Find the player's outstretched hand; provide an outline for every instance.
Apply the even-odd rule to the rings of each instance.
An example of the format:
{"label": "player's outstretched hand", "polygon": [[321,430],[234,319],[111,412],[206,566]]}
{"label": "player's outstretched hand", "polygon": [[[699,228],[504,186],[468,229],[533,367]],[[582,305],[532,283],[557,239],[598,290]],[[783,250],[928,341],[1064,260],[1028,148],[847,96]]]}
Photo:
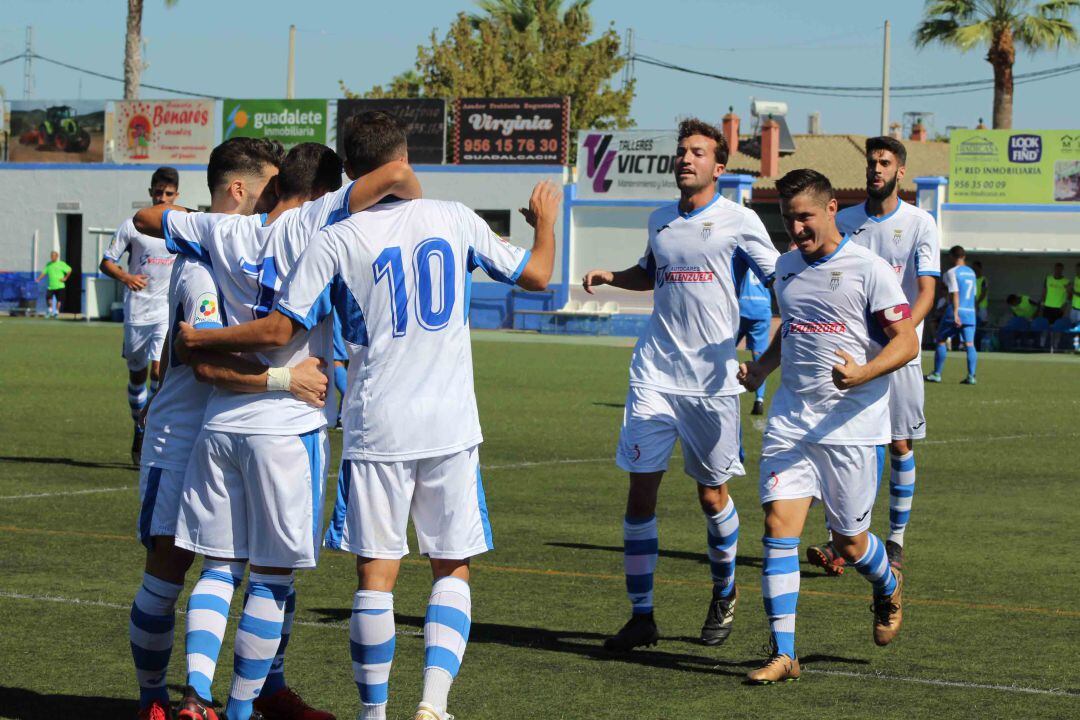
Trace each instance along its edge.
{"label": "player's outstretched hand", "polygon": [[597,286],[609,284],[614,280],[614,275],[611,271],[603,270],[590,270],[583,276],[582,283],[583,289],[589,294],[594,294],[592,288]]}
{"label": "player's outstretched hand", "polygon": [[832,376],[834,384],[837,388],[843,390],[850,389],[866,382],[864,366],[857,363],[852,355],[842,349],[837,349],[833,352],[845,362],[832,366]]}
{"label": "player's outstretched hand", "polygon": [[190,360],[192,344],[191,343],[191,337],[196,331],[194,327],[185,322],[181,321],[178,326],[175,338],[173,344],[172,351],[180,362],[186,363]]}
{"label": "player's outstretched hand", "polygon": [[762,367],[757,363],[752,361],[748,363],[740,363],[736,378],[748,391],[756,391],[765,380],[767,375]]}
{"label": "player's outstretched hand", "polygon": [[147,286],[148,280],[148,276],[144,274],[139,274],[135,275],[129,274],[124,278],[124,283],[129,289],[129,290],[137,292],[143,290]]}
{"label": "player's outstretched hand", "polygon": [[555,183],[545,180],[537,184],[533,189],[528,208],[520,208],[519,212],[523,215],[531,227],[537,227],[538,222],[553,226],[556,221],[561,197],[561,193]]}
{"label": "player's outstretched hand", "polygon": [[319,409],[324,406],[328,387],[328,380],[325,370],[327,366],[325,360],[313,356],[290,368],[290,379],[289,392],[298,399]]}

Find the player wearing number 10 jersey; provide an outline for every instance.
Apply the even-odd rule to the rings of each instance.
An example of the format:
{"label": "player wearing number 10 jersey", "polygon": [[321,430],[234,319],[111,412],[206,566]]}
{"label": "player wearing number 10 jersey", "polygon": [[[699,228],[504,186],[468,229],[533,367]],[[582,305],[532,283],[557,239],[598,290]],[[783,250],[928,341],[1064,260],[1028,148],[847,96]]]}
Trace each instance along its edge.
{"label": "player wearing number 10 jersey", "polygon": [[[387,202],[322,230],[312,241],[283,288],[274,313],[259,321],[217,331],[182,330],[186,346],[236,350],[283,345],[337,311],[348,356],[348,390],[344,405],[344,438],[337,504],[325,544],[356,553],[359,582],[350,623],[350,644],[355,678],[363,707],[360,718],[384,718],[395,633],[392,592],[402,557],[407,553],[406,524],[412,516],[421,552],[429,557],[434,577],[425,624],[425,664],[423,696],[415,717],[430,720],[444,719],[448,693],[463,656],[470,625],[469,557],[493,548],[478,460],[481,436],[474,393],[468,320],[471,271],[480,269],[497,281],[543,290],[552,272],[558,193],[552,183],[542,183],[534,190],[526,216],[536,230],[532,253],[510,245],[493,233],[479,216],[458,203],[424,200]],[[361,174],[408,158],[402,125],[384,113],[365,113],[350,120],[357,131],[346,145],[348,163]]]}

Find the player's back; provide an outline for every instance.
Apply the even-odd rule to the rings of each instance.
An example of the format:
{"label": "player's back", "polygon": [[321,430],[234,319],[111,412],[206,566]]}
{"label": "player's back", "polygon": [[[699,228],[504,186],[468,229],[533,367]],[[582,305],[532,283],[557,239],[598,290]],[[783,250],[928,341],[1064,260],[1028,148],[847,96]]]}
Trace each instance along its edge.
{"label": "player's back", "polygon": [[946,282],[950,292],[958,292],[959,312],[962,324],[967,325],[976,323],[977,278],[973,269],[965,265],[953,267],[949,272],[952,279]]}
{"label": "player's back", "polygon": [[[324,292],[339,314],[350,362],[348,396],[344,410],[345,456],[354,459],[383,460],[410,459],[453,453],[482,441],[474,395],[468,316],[471,272],[480,267],[497,280],[514,281],[528,255],[495,237],[479,217],[459,203],[430,200],[386,202],[323,230],[330,256],[336,255],[338,272]],[[290,295],[281,304],[287,309]]]}

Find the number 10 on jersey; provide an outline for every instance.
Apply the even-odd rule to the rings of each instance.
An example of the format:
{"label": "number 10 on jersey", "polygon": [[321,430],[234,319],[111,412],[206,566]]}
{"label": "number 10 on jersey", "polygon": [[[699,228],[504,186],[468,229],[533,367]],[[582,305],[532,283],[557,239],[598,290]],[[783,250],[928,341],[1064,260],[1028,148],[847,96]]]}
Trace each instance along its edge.
{"label": "number 10 on jersey", "polygon": [[[427,331],[437,331],[446,327],[452,314],[455,298],[456,271],[453,252],[449,243],[441,238],[428,238],[415,247],[412,262],[417,296],[413,298],[416,319],[420,326]],[[408,297],[401,248],[397,246],[384,248],[372,265],[376,286],[386,279],[392,317],[393,337],[401,337],[406,335],[408,327]]]}

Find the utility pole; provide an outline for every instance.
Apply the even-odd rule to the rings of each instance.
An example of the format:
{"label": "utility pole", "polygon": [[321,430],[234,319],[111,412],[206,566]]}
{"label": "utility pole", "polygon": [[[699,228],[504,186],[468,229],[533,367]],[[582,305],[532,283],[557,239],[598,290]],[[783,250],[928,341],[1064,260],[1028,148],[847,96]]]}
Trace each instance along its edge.
{"label": "utility pole", "polygon": [[625,65],[622,79],[624,87],[634,80],[634,33],[633,28],[627,28],[625,35],[626,55],[627,60]]}
{"label": "utility pole", "polygon": [[33,98],[34,82],[32,62],[33,54],[33,30],[32,26],[27,26],[26,31],[26,45],[24,59],[24,76],[23,99],[29,99]]}
{"label": "utility pole", "polygon": [[882,81],[881,118],[881,135],[886,136],[889,132],[889,77],[890,55],[890,22],[886,19],[884,26]]}
{"label": "utility pole", "polygon": [[295,92],[295,49],[296,29],[296,25],[290,25],[289,32],[288,59],[286,89],[286,99],[293,99]]}

